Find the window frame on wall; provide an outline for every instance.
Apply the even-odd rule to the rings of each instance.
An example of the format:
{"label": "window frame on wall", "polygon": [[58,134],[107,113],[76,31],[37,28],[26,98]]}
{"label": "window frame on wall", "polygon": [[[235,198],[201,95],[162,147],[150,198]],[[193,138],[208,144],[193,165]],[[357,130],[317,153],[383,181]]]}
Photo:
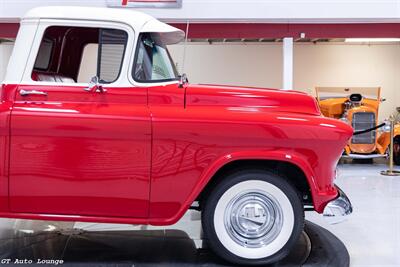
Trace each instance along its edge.
{"label": "window frame on wall", "polygon": [[[125,86],[132,85],[127,76],[122,74],[130,69],[129,63],[132,61],[132,56],[126,52],[132,50],[135,45],[135,33],[133,28],[129,25],[123,23],[107,21],[103,22],[95,21],[67,20],[43,19],[38,23],[36,36],[35,36],[31,51],[29,55],[28,60],[25,66],[25,70],[21,82],[27,84],[36,84],[62,86],[87,86],[91,81],[83,82],[64,82],[64,83],[49,81],[37,81],[32,79],[32,75],[37,55],[46,30],[50,27],[57,26],[63,27],[90,28],[103,29],[120,30],[125,32],[127,37],[125,47],[123,54],[117,79],[111,83],[105,84],[109,87]],[[79,74],[80,67],[80,63],[77,67]]]}

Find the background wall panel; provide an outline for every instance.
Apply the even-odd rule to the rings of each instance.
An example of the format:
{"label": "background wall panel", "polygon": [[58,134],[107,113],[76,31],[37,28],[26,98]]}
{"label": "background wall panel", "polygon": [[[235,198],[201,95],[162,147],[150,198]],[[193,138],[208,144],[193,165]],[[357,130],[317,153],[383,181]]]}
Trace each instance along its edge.
{"label": "background wall panel", "polygon": [[[294,49],[294,88],[314,95],[314,87],[319,86],[382,86],[382,96],[388,100],[381,105],[380,120],[382,120],[395,112],[395,108],[400,105],[400,44],[377,44],[367,45],[338,43],[334,44],[302,44],[296,43]],[[185,71],[188,75],[190,81],[194,83],[218,83],[234,85],[241,85],[282,88],[282,47],[281,43],[273,44],[218,44],[210,45],[206,43],[198,44],[188,43],[186,51]],[[183,49],[181,45],[171,46],[171,53],[181,67]]]}
{"label": "background wall panel", "polygon": [[[372,44],[368,45],[352,44],[302,44],[296,43],[294,49],[294,89],[304,91],[313,94],[315,86],[382,86],[382,96],[388,100],[381,105],[379,120],[382,120],[392,114],[396,113],[395,108],[400,105],[400,44]],[[241,85],[277,88],[282,88],[282,43],[264,44],[250,44],[234,43],[228,44],[188,43],[186,50],[185,70],[191,83],[211,83],[233,85]],[[3,41],[0,45],[0,82],[3,78],[10,54],[12,50],[12,43]],[[177,64],[180,71],[182,66],[183,45],[178,45],[170,46],[171,53]]]}

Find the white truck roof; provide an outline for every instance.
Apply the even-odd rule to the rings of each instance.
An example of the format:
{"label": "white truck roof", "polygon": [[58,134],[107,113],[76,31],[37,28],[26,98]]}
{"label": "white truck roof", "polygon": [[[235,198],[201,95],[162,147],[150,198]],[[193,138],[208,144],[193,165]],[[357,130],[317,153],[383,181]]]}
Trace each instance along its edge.
{"label": "white truck roof", "polygon": [[[141,12],[123,9],[88,7],[54,6],[49,7],[39,7],[28,11],[21,21],[21,24],[15,45],[7,69],[4,84],[16,84],[21,82],[23,78],[24,72],[30,53],[30,49],[27,49],[27,44],[31,44],[35,37],[35,33],[41,19],[46,20],[56,20],[58,26],[60,21],[67,20],[92,21],[122,23],[133,28],[136,35],[142,32],[150,32],[159,33],[165,44],[172,44],[180,42],[184,37],[185,33],[181,30],[164,23],[146,14]],[[51,25],[51,22],[46,23]]]}
{"label": "white truck roof", "polygon": [[61,20],[65,19],[74,20],[109,21],[122,23],[130,25],[135,31],[144,32],[160,32],[171,33],[175,32],[182,39],[185,33],[181,30],[159,21],[151,16],[144,13],[127,9],[106,8],[88,7],[60,6],[52,6],[48,7],[40,7],[32,9],[26,13],[22,20],[33,19],[57,19]]}

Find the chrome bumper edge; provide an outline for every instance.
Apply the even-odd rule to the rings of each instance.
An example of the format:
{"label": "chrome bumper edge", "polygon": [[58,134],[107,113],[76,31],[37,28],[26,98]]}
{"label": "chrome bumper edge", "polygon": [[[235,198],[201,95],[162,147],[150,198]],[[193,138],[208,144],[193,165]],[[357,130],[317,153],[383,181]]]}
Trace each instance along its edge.
{"label": "chrome bumper edge", "polygon": [[346,195],[340,188],[336,186],[337,189],[339,194],[337,198],[329,202],[324,209],[323,214],[323,216],[328,217],[343,217],[349,215],[353,212],[353,208],[351,203],[349,199]]}

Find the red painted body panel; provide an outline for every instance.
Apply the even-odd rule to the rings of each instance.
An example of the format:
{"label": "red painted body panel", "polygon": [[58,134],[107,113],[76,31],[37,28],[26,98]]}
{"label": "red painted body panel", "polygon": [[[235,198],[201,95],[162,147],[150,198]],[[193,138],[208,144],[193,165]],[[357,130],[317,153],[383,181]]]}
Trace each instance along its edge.
{"label": "red painted body panel", "polygon": [[[348,139],[352,133],[352,128],[343,123],[320,116],[319,110],[314,99],[303,93],[277,90],[198,85],[186,87],[186,109],[171,108],[165,103],[152,101],[153,88],[149,89],[150,103],[153,119],[153,165],[150,216],[171,223],[179,219],[216,171],[228,162],[243,159],[264,159],[288,161],[297,165],[306,174],[312,193],[316,211],[321,212],[328,201],[336,197],[337,192],[333,185],[333,179],[337,162]],[[168,95],[168,88],[164,88],[164,95]],[[156,94],[160,94],[160,88]]]}
{"label": "red painted body panel", "polygon": [[9,95],[14,91],[15,86],[8,86],[2,85],[0,95],[1,100],[0,109],[0,172],[0,212],[7,212],[9,209],[8,197],[9,195],[8,189],[9,181],[8,177],[9,155],[9,134],[10,126],[9,128],[10,115],[13,97]]}
{"label": "red painted body panel", "polygon": [[83,87],[39,86],[20,85],[18,90],[40,90],[46,92],[49,96],[39,96],[35,95],[21,96],[17,91],[11,118],[10,177],[10,212],[36,213],[122,217],[148,217],[150,181],[149,176],[150,170],[151,130],[150,113],[147,107],[147,90],[143,88],[106,88],[108,93],[85,92]]}
{"label": "red painted body panel", "polygon": [[[182,89],[176,84],[143,88],[109,88],[105,94],[83,92],[83,88],[62,86],[42,88],[9,85],[3,88],[3,104],[0,108],[1,139],[7,147],[9,109],[12,102],[11,96],[16,95],[11,118],[10,176],[10,210],[0,204],[0,217],[13,217],[33,219],[108,222],[165,225],[175,223],[184,213],[217,171],[228,162],[244,159],[258,159],[287,161],[297,165],[305,174],[311,189],[315,210],[321,212],[328,201],[336,197],[337,192],[333,185],[336,164],[348,139],[352,133],[352,128],[340,121],[322,117],[314,99],[304,93],[256,88],[191,85]],[[48,91],[48,97],[39,96],[21,97],[16,91],[23,88]],[[0,185],[8,184],[7,175],[2,175]],[[0,196],[7,200],[7,192],[0,187]]]}

